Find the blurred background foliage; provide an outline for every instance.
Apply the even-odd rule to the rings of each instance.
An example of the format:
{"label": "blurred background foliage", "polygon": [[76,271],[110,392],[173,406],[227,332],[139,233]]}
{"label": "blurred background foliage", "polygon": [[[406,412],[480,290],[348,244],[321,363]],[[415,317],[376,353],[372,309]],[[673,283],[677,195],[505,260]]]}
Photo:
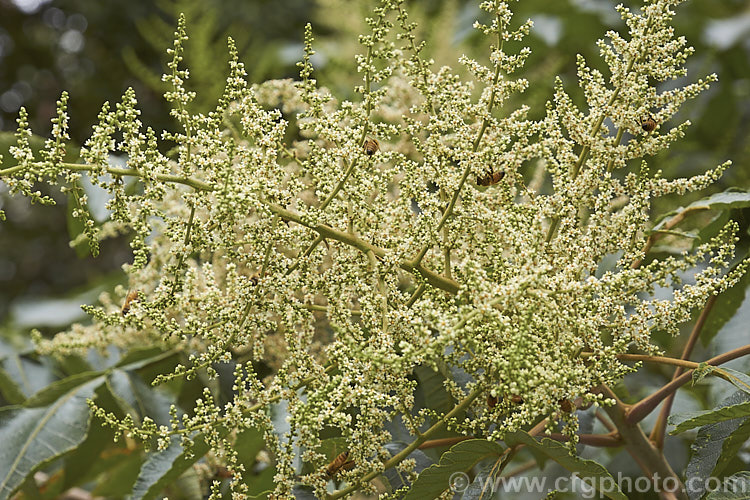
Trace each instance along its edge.
{"label": "blurred background foliage", "polygon": [[[251,82],[297,76],[296,62],[301,58],[303,25],[311,21],[315,36],[315,78],[341,99],[357,99],[351,88],[359,81],[353,56],[360,51],[358,35],[367,31],[364,19],[372,9],[375,0],[160,0],[155,2],[115,0],[0,0],[0,153],[5,157],[4,167],[13,166],[8,153],[19,107],[28,108],[33,132],[46,137],[60,92],[69,90],[72,143],[84,143],[104,101],[117,102],[127,87],[134,87],[141,105],[143,122],[157,130],[175,127],[161,95],[165,89],[160,79],[179,13],[186,13],[189,37],[184,60],[190,71],[189,87],[198,93],[193,112],[210,111],[222,89],[227,69],[226,36],[234,37]],[[22,350],[28,347],[28,330],[35,326],[50,335],[83,316],[79,304],[95,302],[99,292],[127,282],[120,266],[131,259],[127,235],[103,242],[101,256],[95,259],[71,247],[64,198],[53,192],[59,207],[31,206],[25,198],[10,198],[0,180],[0,205],[9,219],[0,224],[0,327],[3,333],[0,352],[14,342]],[[721,79],[697,100],[688,103],[669,126],[690,118],[693,124],[683,142],[649,162],[652,172],[662,169],[667,177],[694,175],[730,158],[735,165],[713,190],[718,192],[732,186],[750,189],[750,0],[691,0],[679,8],[674,27],[697,49],[687,65],[689,82],[714,71]],[[580,105],[584,100],[576,88],[575,54],[582,53],[591,66],[605,71],[594,42],[608,31],[625,28],[614,8],[616,0],[524,0],[515,5],[516,20],[534,19],[535,25],[527,42],[533,52],[522,74],[531,82],[527,92],[508,105],[511,110],[523,102],[532,106],[531,117],[542,117],[545,101],[551,97],[554,76],[559,74]],[[425,53],[437,66],[448,65],[461,74],[457,59],[462,53],[487,61],[487,43],[471,25],[482,15],[475,0],[409,0],[410,21],[420,21],[419,36],[429,42]],[[654,217],[708,194],[702,193],[656,201]],[[672,375],[669,369],[654,379],[640,371],[635,385],[647,393]],[[105,219],[104,202],[89,190],[94,216]],[[687,454],[686,441],[675,438],[667,441],[676,457]],[[737,209],[731,216],[742,224],[743,245],[747,246],[747,214]],[[747,319],[747,307],[729,323],[737,333]],[[693,409],[699,404],[679,395],[675,409]],[[613,461],[626,471],[633,465],[626,455]],[[664,90],[685,83],[680,81],[657,84]],[[697,218],[687,224],[705,224],[711,219]],[[719,350],[742,340],[732,337]],[[65,367],[55,367],[56,373],[66,373]],[[679,354],[679,344],[669,349]],[[669,238],[663,246],[669,252]]]}

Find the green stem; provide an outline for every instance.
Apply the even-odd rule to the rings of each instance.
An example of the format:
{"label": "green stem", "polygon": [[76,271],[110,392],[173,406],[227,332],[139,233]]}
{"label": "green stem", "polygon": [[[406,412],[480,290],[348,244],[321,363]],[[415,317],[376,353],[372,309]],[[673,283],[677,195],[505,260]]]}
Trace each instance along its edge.
{"label": "green stem", "polygon": [[[616,432],[611,432],[607,434],[578,434],[577,436],[579,445],[580,444],[597,447],[621,447],[623,443],[618,433]],[[555,441],[566,442],[570,440],[570,436],[559,433],[553,433],[544,436]]]}
{"label": "green stem", "polygon": [[[326,238],[337,240],[361,250],[364,254],[370,248],[380,259],[386,255],[385,250],[363,241],[355,236],[332,228],[323,224],[314,225],[304,221],[299,215],[271,202],[261,200],[273,213],[284,219],[290,220],[313,230]],[[419,274],[424,277],[429,284],[453,294],[457,293],[459,289],[459,284],[453,280],[442,276],[420,264],[416,265],[412,262],[404,260],[398,266],[411,274]],[[212,192],[216,190],[209,184],[193,179],[171,175],[157,175],[156,178],[164,182],[172,182],[186,185],[201,191]],[[121,169],[109,167],[104,170],[115,176],[130,176],[146,178],[144,174],[134,169]],[[90,165],[62,163],[62,165],[71,170],[80,171],[93,171],[97,169]],[[0,171],[1,176],[5,171]]]}
{"label": "green stem", "polygon": [[[170,430],[169,435],[178,435],[191,434],[204,428],[210,431],[215,424],[222,424],[231,421],[237,417],[233,415],[217,418],[209,423],[203,422],[193,426]],[[254,404],[241,410],[243,414],[247,414],[255,412],[264,408],[268,405],[277,402],[283,398],[285,394],[281,393]],[[296,391],[313,383],[321,379],[319,376],[311,376],[301,381],[290,389]],[[334,365],[330,365],[324,369],[324,373],[329,373],[335,369]],[[119,429],[126,431],[132,431],[129,427],[119,424]],[[141,429],[140,432],[144,432],[152,436],[160,431],[156,431],[152,432]]]}
{"label": "green stem", "polygon": [[[486,111],[487,115],[483,118],[479,132],[472,146],[472,153],[477,151],[487,127],[489,126],[490,114],[494,106],[497,92],[497,85],[499,80],[501,69],[498,62],[494,73],[491,93],[487,105]],[[435,232],[439,233],[452,213],[464,185],[471,171],[469,164],[465,168],[457,189],[454,192],[449,203],[438,224]],[[427,242],[422,248],[413,261],[414,266],[419,265],[431,246],[431,242]],[[498,32],[498,42],[499,50],[502,51],[504,41],[502,36],[503,28],[501,23]],[[500,23],[499,15],[496,20]]]}
{"label": "green stem", "polygon": [[[322,202],[319,208],[321,211],[324,210],[337,195],[345,184],[352,173],[357,163],[355,159],[348,166],[343,176],[326,199]],[[364,130],[366,133],[367,126],[365,126]]]}
{"label": "green stem", "polygon": [[[626,127],[619,127],[616,136],[613,141],[613,147],[615,147],[619,145],[622,138],[624,134],[625,128]],[[607,164],[607,169],[606,167],[607,172],[611,172],[613,168],[614,164],[614,159],[611,159]]]}
{"label": "green stem", "polygon": [[369,271],[375,278],[375,285],[381,295],[382,305],[382,329],[385,334],[388,329],[388,298],[387,289],[384,282],[377,269],[377,260],[373,252],[371,250],[366,253],[369,264]]}
{"label": "green stem", "polygon": [[[175,274],[173,280],[172,295],[176,294],[179,283],[179,277],[180,271],[184,262],[185,256],[185,252],[181,252],[178,261],[177,265],[175,269]],[[184,241],[184,245],[186,249],[190,241],[191,232],[194,221],[195,209],[195,205],[191,203],[191,207],[188,221]]]}
{"label": "green stem", "polygon": [[302,259],[308,257],[314,250],[324,239],[323,235],[318,235],[302,254],[299,255],[296,260],[291,267],[287,270],[286,275],[290,275],[292,272],[298,268],[300,264]]}
{"label": "green stem", "polygon": [[424,292],[426,288],[425,283],[420,283],[419,285],[412,295],[408,300],[405,305],[407,309],[411,308],[415,302],[419,299]]}
{"label": "green stem", "polygon": [[503,478],[510,478],[521,474],[530,470],[532,470],[538,467],[538,462],[534,459],[532,459],[520,465],[503,476]]}
{"label": "green stem", "polygon": [[[253,287],[252,296],[248,301],[242,313],[238,327],[234,330],[224,340],[220,345],[221,349],[217,349],[215,354],[210,356],[200,363],[194,365],[183,373],[178,375],[173,373],[162,378],[161,381],[173,380],[179,376],[187,376],[207,367],[215,362],[223,353],[228,348],[233,345],[238,333],[242,330],[251,310],[256,298],[258,287]],[[270,258],[274,240],[270,240],[267,245],[259,276],[262,278],[265,274]],[[209,330],[221,325],[226,321],[224,321],[209,326]],[[274,217],[272,228],[272,232],[278,221],[278,217]]]}
{"label": "green stem", "polygon": [[[452,278],[451,261],[451,246],[449,240],[449,231],[447,226],[443,226],[443,249],[444,269],[443,273],[448,279]],[[440,188],[440,194],[441,202],[445,202],[445,196],[446,196],[444,188]]]}
{"label": "green stem", "polygon": [[[385,250],[360,239],[353,235],[330,227],[324,224],[313,224],[305,220],[299,215],[273,203],[265,201],[266,206],[274,213],[283,218],[307,227],[326,238],[332,239],[349,245],[357,249],[366,254],[368,250],[371,251],[378,257],[383,259],[386,255]],[[459,289],[459,284],[452,280],[444,277],[425,267],[420,264],[416,265],[412,262],[404,260],[398,264],[400,268],[412,274],[420,274],[431,285],[446,291],[452,294],[456,294]]]}
{"label": "green stem", "polygon": [[[321,305],[315,304],[299,304],[298,306],[311,311],[325,312],[327,313],[329,309],[328,306]],[[350,314],[355,315],[361,315],[363,311],[356,309],[348,310]]]}
{"label": "green stem", "polygon": [[449,246],[447,241],[448,237],[447,230],[447,226],[444,230],[444,274],[448,279],[452,279],[451,262],[451,247]]}
{"label": "green stem", "polygon": [[[358,144],[362,144],[366,138],[369,130],[369,120],[372,109],[371,90],[371,80],[370,65],[372,61],[374,39],[373,44],[368,47],[364,68],[364,76],[365,82],[363,96],[365,105],[366,117]],[[357,164],[356,158],[348,165],[343,177],[337,184],[329,195],[324,199],[319,208],[322,212],[338,194],[351,175]],[[379,29],[383,23],[385,14],[384,13],[379,16],[377,27],[372,31]]]}
{"label": "green stem", "polygon": [[[20,491],[24,494],[17,496],[13,495],[14,498],[22,498],[26,500],[43,500],[44,498],[40,491],[36,481],[35,474],[29,474],[23,482],[21,486]],[[45,483],[49,481],[49,477],[45,477],[42,484],[42,487],[47,486]]]}
{"label": "green stem", "polygon": [[297,156],[296,152],[291,151],[281,142],[276,143],[280,149],[286,156],[294,161],[300,168],[304,168],[304,165]]}
{"label": "green stem", "polygon": [[[419,427],[416,423],[409,409],[404,407],[401,411],[403,416],[406,418],[414,430],[414,431],[418,437],[421,437],[421,432],[419,431]],[[427,442],[421,445],[419,449],[424,449],[425,445],[429,446]]]}
{"label": "green stem", "polygon": [[[637,58],[632,56],[625,70],[621,81],[614,90],[607,103],[604,108],[605,110],[611,107],[617,99],[625,82],[627,75],[631,72]],[[571,180],[576,180],[582,166],[588,157],[591,148],[589,144],[583,146],[583,147],[576,163],[571,170],[570,174]],[[606,115],[603,111],[594,122],[589,132],[589,137],[593,140],[597,137],[602,124],[606,117]],[[552,220],[546,236],[546,242],[549,243],[554,235],[559,225],[560,218],[555,216]],[[619,137],[623,131],[618,131]]]}
{"label": "green stem", "polygon": [[[178,175],[157,174],[156,179],[165,182],[181,184],[192,187],[200,191],[214,191],[213,185],[197,180]],[[118,168],[107,166],[103,170],[113,176],[130,176],[146,178],[147,177],[136,169],[130,169]],[[42,166],[41,161],[30,165],[17,165],[0,171],[0,177],[5,177],[28,168],[32,168],[36,166]],[[100,170],[90,165],[84,164],[60,163],[59,165],[64,167],[72,171],[81,171],[90,172]]]}
{"label": "green stem", "polygon": [[[266,273],[268,265],[270,261],[271,252],[273,248],[273,239],[268,242],[261,267],[259,275],[260,279],[264,277]],[[271,229],[272,235],[275,230],[277,226],[279,218],[275,216],[272,222]]]}
{"label": "green stem", "polygon": [[[698,367],[699,363],[689,361],[670,357],[656,356],[636,354],[629,354],[625,353],[616,355],[617,359],[624,361],[639,361],[676,366],[693,369]],[[578,357],[585,358],[593,356],[593,353],[589,352],[581,352]]]}
{"label": "green stem", "polygon": [[419,446],[419,450],[428,449],[439,447],[445,447],[452,446],[461,442],[472,439],[477,439],[473,436],[458,436],[456,437],[435,439],[426,441]]}
{"label": "green stem", "polygon": [[[200,191],[215,191],[214,187],[207,183],[194,179],[189,178],[179,175],[161,174],[157,174],[156,179],[164,182],[168,182],[186,185]],[[133,176],[145,178],[146,180],[147,176],[136,169],[128,169],[109,167],[103,169],[108,173],[114,176]],[[90,171],[94,170],[93,166],[81,164],[61,163],[61,165],[72,171]]]}
{"label": "green stem", "polygon": [[347,495],[359,489],[361,485],[370,481],[380,475],[384,471],[397,465],[409,456],[413,451],[417,449],[434,435],[442,430],[447,421],[453,418],[466,408],[485,390],[481,385],[477,385],[465,398],[448,413],[400,452],[393,456],[383,464],[381,471],[374,471],[367,474],[360,479],[359,482],[353,484],[344,489],[336,491],[328,496],[328,500],[334,500]]}
{"label": "green stem", "polygon": [[[671,218],[664,226],[664,231],[669,231],[680,223],[689,215],[695,212],[708,209],[710,207],[704,206],[695,206],[693,207],[689,207],[683,210]],[[650,234],[642,251],[644,257],[649,251],[655,242],[663,236],[663,232],[654,231]],[[634,269],[638,268],[641,264],[643,259],[638,259],[631,264],[631,268]]]}
{"label": "green stem", "polygon": [[[363,96],[365,101],[366,117],[359,142],[362,145],[367,135],[369,128],[369,118],[371,113],[372,103],[370,98],[371,86],[371,76],[369,66],[372,60],[372,44],[368,49],[366,57],[365,72],[365,83]],[[323,200],[319,207],[321,211],[325,210],[327,207],[338,194],[348,180],[357,165],[356,157],[352,162],[347,165],[346,159],[344,162],[347,167],[345,173],[328,196]],[[320,236],[310,244],[303,254],[305,256],[309,256],[319,243],[324,239]],[[299,258],[287,272],[287,276],[299,265]],[[381,14],[378,23],[378,27],[381,25],[384,18]]]}
{"label": "green stem", "polygon": [[405,32],[409,33],[408,38],[410,44],[410,48],[414,55],[412,60],[416,61],[423,83],[425,92],[423,94],[429,104],[432,116],[437,116],[433,100],[427,92],[429,85],[427,74],[429,71],[425,62],[419,55],[419,51],[414,43],[415,37],[408,28],[406,22],[407,18],[401,4],[397,4],[396,7],[400,18],[402,19],[401,26]]}
{"label": "green stem", "polygon": [[495,474],[500,475],[510,463],[516,455],[523,445],[517,445],[508,449],[506,453],[502,457],[496,470]]}

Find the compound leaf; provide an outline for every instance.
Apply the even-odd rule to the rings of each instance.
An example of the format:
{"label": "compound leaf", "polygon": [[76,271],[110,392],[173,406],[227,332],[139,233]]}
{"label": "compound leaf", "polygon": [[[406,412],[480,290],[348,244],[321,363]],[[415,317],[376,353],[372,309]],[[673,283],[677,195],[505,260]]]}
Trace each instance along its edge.
{"label": "compound leaf", "polygon": [[30,474],[46,463],[77,447],[86,438],[90,420],[90,411],[86,401],[94,396],[95,389],[104,382],[102,376],[70,387],[47,405],[30,407],[17,406],[0,409],[0,483],[0,500],[8,499]]}
{"label": "compound leaf", "polygon": [[584,459],[571,455],[568,448],[563,444],[548,438],[538,441],[527,433],[520,431],[506,436],[505,441],[510,445],[524,444],[543,453],[569,471],[576,473],[577,477],[596,489],[602,494],[609,498],[619,500],[627,500],[626,496],[621,492],[616,482],[609,472],[600,464],[594,461]]}
{"label": "compound leaf", "polygon": [[403,500],[420,500],[424,498],[436,498],[451,486],[457,486],[455,473],[464,473],[486,458],[499,457],[506,448],[496,443],[482,439],[470,439],[456,444],[443,454],[439,464],[435,464],[426,469],[419,475],[406,495]]}

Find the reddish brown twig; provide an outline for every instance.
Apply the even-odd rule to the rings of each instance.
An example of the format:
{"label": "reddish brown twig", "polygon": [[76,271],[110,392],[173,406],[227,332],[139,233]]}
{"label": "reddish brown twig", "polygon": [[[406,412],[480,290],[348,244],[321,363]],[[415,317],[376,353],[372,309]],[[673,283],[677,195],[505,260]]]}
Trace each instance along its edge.
{"label": "reddish brown twig", "polygon": [[[666,428],[672,405],[675,396],[674,392],[666,398],[649,437],[657,448],[663,449]],[[709,298],[693,328],[683,351],[681,358],[686,361],[690,356],[704,326],[708,316],[719,296],[715,295]],[[677,367],[672,378],[673,381],[679,377],[683,371],[683,367]]]}

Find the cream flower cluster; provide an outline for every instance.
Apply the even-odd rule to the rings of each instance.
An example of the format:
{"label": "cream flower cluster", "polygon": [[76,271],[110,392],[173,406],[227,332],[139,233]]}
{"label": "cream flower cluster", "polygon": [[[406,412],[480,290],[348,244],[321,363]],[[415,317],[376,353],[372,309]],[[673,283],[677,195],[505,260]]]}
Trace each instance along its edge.
{"label": "cream flower cluster", "polygon": [[[138,426],[98,410],[100,417],[161,448],[173,436],[200,431],[230,466],[236,461],[227,429],[263,428],[277,468],[275,497],[288,497],[296,480],[323,494],[327,484],[321,432],[335,433],[345,440],[354,466],[341,474],[348,482],[382,471],[392,437],[384,426],[400,415],[414,436],[422,425],[443,421],[454,431],[493,439],[551,416],[575,431],[575,415],[560,410],[564,400],[602,403],[589,389],[618,381],[629,369],[615,355],[634,349],[653,354],[652,331],[675,329],[710,296],[732,286],[747,266],[723,272],[733,254],[734,225],[692,253],[643,263],[651,203],[656,197],[702,189],[717,179],[729,164],[688,179],[664,179],[648,173],[648,158],[680,139],[689,123],[670,122],[682,103],[706,89],[715,75],[660,93],[654,83],[685,76],[684,62],[693,49],[669,26],[677,0],[651,0],[637,14],[620,6],[628,33],[610,32],[598,43],[609,74],[592,69],[579,56],[578,75],[586,106],[577,107],[560,79],[542,120],[529,120],[529,108],[507,109],[506,102],[530,83],[512,76],[524,63],[530,50],[508,53],[505,41],[523,41],[532,24],[514,20],[508,1],[482,1],[489,22],[475,24],[491,44],[487,62],[461,57],[468,79],[424,59],[402,0],[382,0],[369,22],[355,66],[361,77],[356,101],[340,100],[314,81],[312,29],[308,27],[299,81],[272,81],[249,88],[233,44],[225,94],[208,116],[191,114],[187,71],[180,66],[186,33],[181,19],[165,81],[180,132],[159,134],[141,123],[135,93],[130,89],[114,107],[105,105],[78,164],[61,164],[66,121],[64,97],[46,159],[36,163],[30,153],[25,113],[19,120],[18,167],[3,178],[14,191],[41,200],[32,187],[36,181],[63,182],[68,190],[83,173],[111,193],[111,220],[96,228],[87,213],[85,195],[78,196],[92,249],[100,238],[126,229],[132,234],[133,262],[125,267],[137,296],[124,316],[119,308],[128,290],[122,287],[87,309],[94,321],[37,343],[41,353],[63,355],[93,347],[154,345],[184,350],[188,359],[158,382],[205,372],[214,377],[216,363],[238,360],[234,399],[221,408],[208,390],[193,416],[173,417],[172,427]],[[417,367],[436,371],[461,412],[415,405]],[[269,416],[271,405],[284,400],[288,412],[286,433],[275,429]],[[107,164],[113,151],[128,156],[123,168]],[[653,297],[656,286],[673,286],[671,299]],[[312,465],[311,472],[298,476],[297,459]],[[653,131],[640,126],[644,116],[656,122]]]}

